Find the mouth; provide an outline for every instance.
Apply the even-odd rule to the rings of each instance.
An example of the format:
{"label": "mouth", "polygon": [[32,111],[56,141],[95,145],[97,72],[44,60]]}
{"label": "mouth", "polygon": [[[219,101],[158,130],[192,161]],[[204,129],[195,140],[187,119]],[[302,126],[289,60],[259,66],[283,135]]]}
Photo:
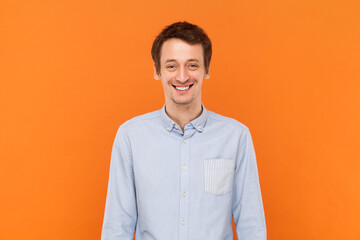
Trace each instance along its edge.
{"label": "mouth", "polygon": [[186,92],[195,84],[189,84],[191,85],[183,86],[178,86],[172,85],[175,89],[176,90],[180,92]]}

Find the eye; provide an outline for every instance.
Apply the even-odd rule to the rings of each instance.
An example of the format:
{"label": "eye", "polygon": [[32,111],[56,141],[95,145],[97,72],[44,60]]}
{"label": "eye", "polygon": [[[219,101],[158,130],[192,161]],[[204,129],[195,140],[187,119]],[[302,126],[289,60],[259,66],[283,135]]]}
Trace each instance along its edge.
{"label": "eye", "polygon": [[194,64],[190,64],[187,66],[191,69],[197,69],[199,66],[197,64],[193,63]]}
{"label": "eye", "polygon": [[171,70],[173,70],[177,67],[174,65],[168,65],[167,64],[166,69]]}

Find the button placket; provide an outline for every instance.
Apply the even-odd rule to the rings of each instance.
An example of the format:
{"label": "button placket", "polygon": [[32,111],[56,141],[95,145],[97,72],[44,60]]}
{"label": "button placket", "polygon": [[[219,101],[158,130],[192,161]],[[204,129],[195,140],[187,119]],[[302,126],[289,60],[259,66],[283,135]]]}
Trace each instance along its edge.
{"label": "button placket", "polygon": [[181,164],[180,162],[181,169],[180,190],[179,194],[180,200],[180,216],[179,223],[180,221],[179,232],[179,239],[188,239],[189,232],[189,228],[187,223],[189,218],[189,199],[188,195],[189,191],[189,184],[190,186],[189,179],[189,165],[190,161],[189,157],[190,157],[189,139],[185,139],[185,135],[180,145],[180,154],[181,154],[180,158]]}

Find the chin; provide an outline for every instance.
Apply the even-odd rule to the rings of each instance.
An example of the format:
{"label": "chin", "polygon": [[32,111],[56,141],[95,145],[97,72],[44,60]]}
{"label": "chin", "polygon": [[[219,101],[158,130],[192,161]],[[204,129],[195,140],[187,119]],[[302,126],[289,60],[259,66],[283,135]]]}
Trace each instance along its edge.
{"label": "chin", "polygon": [[177,104],[178,105],[188,105],[192,103],[192,101],[190,101],[182,100],[184,101],[173,99],[173,103]]}

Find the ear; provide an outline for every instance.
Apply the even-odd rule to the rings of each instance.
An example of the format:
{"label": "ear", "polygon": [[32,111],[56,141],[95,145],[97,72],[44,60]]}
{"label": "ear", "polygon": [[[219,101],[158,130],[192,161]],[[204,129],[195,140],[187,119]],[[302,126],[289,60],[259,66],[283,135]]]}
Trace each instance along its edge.
{"label": "ear", "polygon": [[154,79],[156,80],[160,80],[160,74],[157,73],[159,72],[157,72],[155,63],[153,64],[154,72]]}
{"label": "ear", "polygon": [[204,79],[209,79],[210,77],[210,67],[209,67],[204,77]]}

